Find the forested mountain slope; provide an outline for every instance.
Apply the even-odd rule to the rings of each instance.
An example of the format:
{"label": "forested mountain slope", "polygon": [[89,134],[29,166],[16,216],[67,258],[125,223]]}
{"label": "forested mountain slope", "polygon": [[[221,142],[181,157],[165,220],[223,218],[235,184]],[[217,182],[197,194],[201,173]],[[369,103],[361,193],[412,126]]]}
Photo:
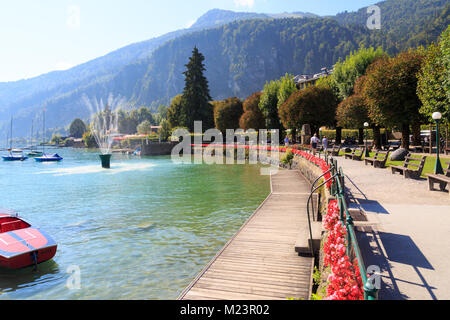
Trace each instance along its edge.
{"label": "forested mountain slope", "polygon": [[[183,71],[194,46],[198,47],[204,55],[211,92],[214,99],[221,99],[231,96],[245,97],[261,89],[266,81],[279,77],[285,73],[316,73],[323,67],[330,67],[360,45],[382,46],[387,51],[394,54],[401,50],[434,41],[449,23],[449,3],[443,0],[389,0],[380,3],[382,22],[382,30],[370,30],[365,26],[368,16],[366,7],[355,12],[348,12],[325,18],[303,13],[273,15],[269,14],[242,13],[220,10],[211,10],[203,16],[189,29],[182,30],[120,49],[112,53],[66,71],[54,72],[32,79],[9,83],[0,83],[0,119],[3,123],[3,130],[7,129],[11,113],[15,118],[16,135],[27,135],[30,129],[31,120],[46,107],[48,128],[67,126],[75,117],[88,118],[89,112],[82,99],[83,95],[106,99],[108,95],[121,96],[128,101],[130,107],[145,105],[157,108],[159,104],[167,104],[173,96],[181,93],[184,85]],[[291,15],[295,18],[283,18]]]}

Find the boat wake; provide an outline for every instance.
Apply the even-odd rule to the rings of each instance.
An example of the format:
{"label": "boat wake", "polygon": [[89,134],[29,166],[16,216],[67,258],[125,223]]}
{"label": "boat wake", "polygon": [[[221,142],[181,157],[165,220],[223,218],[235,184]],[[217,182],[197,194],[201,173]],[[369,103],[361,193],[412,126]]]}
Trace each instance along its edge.
{"label": "boat wake", "polygon": [[105,170],[101,166],[97,165],[81,166],[76,167],[60,168],[38,172],[35,174],[52,174],[56,176],[76,175],[101,173],[104,174],[115,174],[133,171],[145,171],[153,168],[156,164],[146,163],[114,163],[111,167],[111,169]]}

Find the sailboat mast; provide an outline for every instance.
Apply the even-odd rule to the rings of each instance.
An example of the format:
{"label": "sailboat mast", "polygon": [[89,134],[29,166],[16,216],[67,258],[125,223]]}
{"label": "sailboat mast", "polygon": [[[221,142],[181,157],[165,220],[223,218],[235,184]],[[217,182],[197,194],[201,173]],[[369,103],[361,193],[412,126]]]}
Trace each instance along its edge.
{"label": "sailboat mast", "polygon": [[10,148],[12,152],[12,129],[13,121],[13,117],[11,117],[10,133]]}
{"label": "sailboat mast", "polygon": [[31,134],[30,138],[30,142],[31,146],[30,145],[31,152],[33,149],[33,123],[34,125],[33,121],[34,122],[32,118]]}
{"label": "sailboat mast", "polygon": [[45,153],[45,109],[44,107],[43,114],[43,153]]}

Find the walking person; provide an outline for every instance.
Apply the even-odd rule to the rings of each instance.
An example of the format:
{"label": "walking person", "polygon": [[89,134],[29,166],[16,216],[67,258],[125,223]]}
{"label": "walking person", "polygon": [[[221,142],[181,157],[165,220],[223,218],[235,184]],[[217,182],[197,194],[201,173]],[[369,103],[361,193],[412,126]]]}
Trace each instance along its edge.
{"label": "walking person", "polygon": [[319,142],[320,142],[320,140],[317,136],[317,134],[313,134],[315,135],[311,138],[311,142],[313,154],[314,155],[316,154],[316,150]]}
{"label": "walking person", "polygon": [[328,148],[328,140],[326,136],[324,136],[322,140],[322,144],[324,152],[326,152]]}
{"label": "walking person", "polygon": [[284,140],[285,146],[288,147],[289,145],[289,138],[287,135]]}

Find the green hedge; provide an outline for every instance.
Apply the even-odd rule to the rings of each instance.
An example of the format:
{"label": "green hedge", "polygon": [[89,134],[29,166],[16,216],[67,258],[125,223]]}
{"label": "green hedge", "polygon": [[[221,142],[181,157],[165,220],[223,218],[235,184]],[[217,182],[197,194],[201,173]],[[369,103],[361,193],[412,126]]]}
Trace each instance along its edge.
{"label": "green hedge", "polygon": [[[343,129],[342,132],[342,139],[350,138],[354,137],[352,138],[358,139],[359,135],[359,130],[357,129]],[[329,139],[335,140],[336,138],[336,130],[321,130],[321,133],[322,137],[325,136]],[[368,137],[366,137],[370,140],[373,140],[373,130],[368,128],[367,133]],[[381,129],[381,134],[385,134],[386,130],[387,129]]]}

